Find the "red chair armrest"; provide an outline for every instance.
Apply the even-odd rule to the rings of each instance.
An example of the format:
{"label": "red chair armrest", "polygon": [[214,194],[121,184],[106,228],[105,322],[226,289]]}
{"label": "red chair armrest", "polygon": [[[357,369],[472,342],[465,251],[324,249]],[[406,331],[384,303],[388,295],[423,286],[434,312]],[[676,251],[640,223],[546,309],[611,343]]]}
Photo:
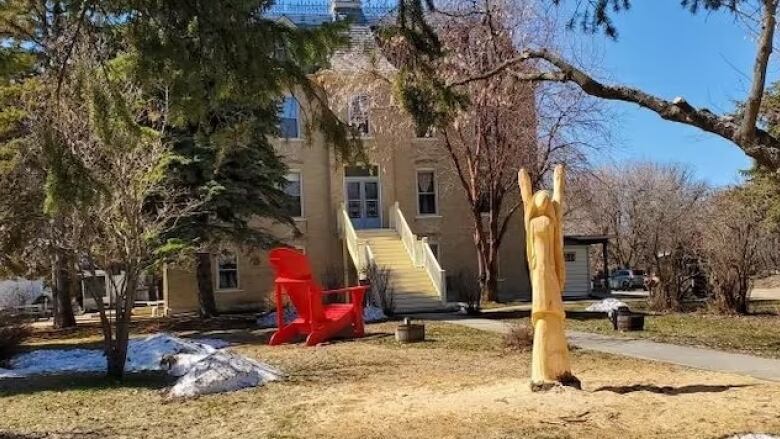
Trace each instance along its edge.
{"label": "red chair armrest", "polygon": [[369,286],[354,286],[340,289],[323,291],[322,294],[334,294],[347,293],[349,294],[350,302],[353,304],[360,304],[362,307],[363,299],[364,295]]}
{"label": "red chair armrest", "polygon": [[332,290],[328,290],[322,291],[322,294],[338,294],[347,292],[360,291],[364,291],[368,289],[370,287],[366,286],[353,286],[355,287],[350,287]]}

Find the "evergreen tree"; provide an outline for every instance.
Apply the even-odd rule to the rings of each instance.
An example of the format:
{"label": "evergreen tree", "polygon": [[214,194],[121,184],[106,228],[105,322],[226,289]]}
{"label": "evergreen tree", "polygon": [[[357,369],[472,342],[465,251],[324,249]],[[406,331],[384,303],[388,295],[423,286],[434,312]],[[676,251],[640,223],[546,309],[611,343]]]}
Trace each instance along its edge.
{"label": "evergreen tree", "polygon": [[75,272],[68,262],[73,259],[61,242],[66,226],[60,214],[49,215],[33,206],[43,206],[47,164],[57,163],[35,154],[31,135],[35,117],[26,104],[26,97],[37,93],[40,87],[39,75],[52,63],[54,55],[45,48],[54,46],[52,42],[58,37],[63,20],[55,14],[50,15],[58,25],[44,29],[34,24],[37,11],[21,0],[0,3],[0,273],[33,277],[51,275],[54,325],[57,329],[76,325],[71,299],[76,293]]}
{"label": "evergreen tree", "polygon": [[[201,244],[200,251],[213,249],[226,242],[249,249],[266,248],[276,242],[276,237],[249,222],[258,217],[295,227],[287,212],[288,199],[284,192],[286,168],[268,139],[277,134],[279,98],[284,92],[295,91],[318,103],[305,129],[310,132],[315,129],[323,133],[339,155],[350,156],[359,145],[321,99],[322,93],[307,75],[327,63],[333,50],[344,43],[342,22],[313,29],[297,29],[262,17],[272,2],[239,0],[226,1],[167,1],[136,1],[133,7],[146,12],[144,19],[132,21],[128,27],[128,36],[136,55],[135,76],[150,88],[167,92],[171,126],[166,134],[184,160],[176,164],[170,177],[178,185],[187,187],[207,201],[201,215],[182,222],[172,234]],[[201,316],[215,315],[211,258],[202,252],[196,260]]]}
{"label": "evergreen tree", "polygon": [[[57,258],[54,267],[75,267],[91,260],[103,265],[91,269],[123,270],[133,282],[140,267],[152,266],[114,248],[114,255],[104,253],[111,247],[92,240],[95,235],[112,240],[121,231],[142,249],[154,248],[155,261],[171,260],[172,256],[230,241],[256,247],[269,245],[275,240],[267,230],[252,227],[249,221],[264,218],[293,225],[285,210],[288,200],[282,190],[286,168],[268,139],[277,133],[277,105],[283,92],[304,93],[314,104],[306,130],[319,129],[340,156],[349,158],[361,146],[347,127],[328,109],[320,91],[307,75],[326,63],[332,50],[343,43],[343,22],[312,29],[295,29],[264,18],[271,1],[147,0],[25,2],[20,0],[0,3],[0,47],[10,49],[1,53],[0,69],[8,69],[22,59],[10,56],[11,49],[35,60],[27,82],[42,85],[44,93],[30,93],[28,101],[21,100],[18,131],[13,122],[3,134],[4,145],[19,145],[13,154],[4,151],[0,167],[24,170],[37,166],[37,179],[29,185],[36,190],[27,209],[42,212],[40,216],[81,250],[77,257]],[[132,208],[138,207],[137,193],[122,195],[124,186],[131,189],[151,181],[133,174],[127,181],[112,181],[101,158],[128,157],[150,143],[137,134],[147,129],[157,132],[161,145],[171,145],[171,150],[155,169],[153,181],[165,187],[182,206],[197,200],[199,215],[187,214],[141,239],[120,216],[139,210],[112,211],[112,206],[129,200]],[[103,324],[110,374],[122,376],[133,293],[131,281],[115,311],[118,320]],[[159,194],[153,189],[142,198],[144,210],[135,222],[145,221],[160,208]],[[35,239],[23,240],[26,252],[48,238],[33,232]],[[119,219],[111,234],[97,226],[110,218]],[[84,107],[89,108],[89,123],[73,123]],[[9,236],[22,229],[16,223],[8,228]],[[17,215],[22,207],[19,203],[8,206]],[[101,78],[96,84],[84,78]],[[90,73],[76,72],[77,67]]]}

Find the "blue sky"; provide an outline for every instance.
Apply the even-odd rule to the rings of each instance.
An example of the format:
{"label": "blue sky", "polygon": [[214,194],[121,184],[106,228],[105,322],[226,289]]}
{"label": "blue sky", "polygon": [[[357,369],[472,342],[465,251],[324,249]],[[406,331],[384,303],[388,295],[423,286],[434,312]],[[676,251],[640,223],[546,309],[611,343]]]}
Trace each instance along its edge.
{"label": "blue sky", "polygon": [[[614,17],[619,33],[617,42],[598,37],[598,45],[604,62],[600,69],[611,82],[631,85],[668,99],[683,95],[692,105],[706,107],[717,113],[727,112],[733,109],[735,100],[743,100],[749,87],[748,75],[751,70],[754,48],[751,36],[725,12],[692,14],[680,7],[678,0],[634,0],[632,9]],[[622,161],[634,159],[651,159],[656,161],[684,163],[692,168],[698,176],[715,186],[739,182],[738,171],[750,167],[750,161],[736,146],[725,140],[694,128],[662,120],[653,113],[625,103],[609,103],[617,113],[615,149],[595,157],[594,161]],[[770,81],[778,78],[778,66],[774,62],[769,73]]]}

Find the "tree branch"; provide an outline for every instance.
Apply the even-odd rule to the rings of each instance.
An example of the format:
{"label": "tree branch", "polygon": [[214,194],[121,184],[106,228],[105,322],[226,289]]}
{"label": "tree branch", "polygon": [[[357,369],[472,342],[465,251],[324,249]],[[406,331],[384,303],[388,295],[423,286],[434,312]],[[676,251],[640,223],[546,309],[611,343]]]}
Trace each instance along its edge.
{"label": "tree branch", "polygon": [[684,99],[679,97],[669,101],[655,96],[638,89],[624,86],[611,86],[602,83],[547,49],[525,50],[520,54],[503,62],[494,69],[483,74],[453,82],[453,85],[486,79],[522,62],[535,59],[542,59],[557,68],[558,72],[522,73],[512,73],[516,78],[531,81],[573,82],[587,94],[599,98],[633,103],[654,112],[664,119],[693,126],[714,134],[733,142],[760,164],[775,169],[780,168],[780,140],[754,124],[748,127],[750,133],[749,140],[738,135],[740,126],[737,120],[730,116],[719,116],[706,109],[698,109],[692,106]]}
{"label": "tree branch", "polygon": [[776,21],[777,0],[764,0],[761,32],[758,43],[758,48],[753,70],[753,80],[750,91],[745,106],[745,111],[741,125],[736,135],[736,139],[740,142],[752,142],[755,136],[755,129],[764,92],[766,80],[767,67],[772,50]]}

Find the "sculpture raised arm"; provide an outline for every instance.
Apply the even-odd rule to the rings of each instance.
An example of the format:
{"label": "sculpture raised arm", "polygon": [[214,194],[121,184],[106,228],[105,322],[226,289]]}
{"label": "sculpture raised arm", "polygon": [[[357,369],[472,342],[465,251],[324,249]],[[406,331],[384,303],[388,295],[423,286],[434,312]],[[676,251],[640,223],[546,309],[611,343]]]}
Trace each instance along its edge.
{"label": "sculpture raised arm", "polygon": [[518,171],[518,180],[520,188],[521,198],[524,205],[524,211],[528,209],[532,201],[533,193],[531,181],[530,177],[527,171],[523,168]]}
{"label": "sculpture raised arm", "polygon": [[563,194],[565,186],[565,173],[564,166],[560,164],[555,167],[554,171],[553,192],[552,199],[554,203],[557,215],[559,220],[562,220],[563,212]]}
{"label": "sculpture raised arm", "polygon": [[554,171],[553,192],[552,199],[556,217],[554,242],[555,248],[554,255],[556,268],[556,272],[561,290],[565,285],[565,278],[566,274],[565,261],[563,255],[564,242],[563,235],[563,217],[564,213],[563,204],[563,195],[565,183],[565,175],[564,166],[560,164],[555,167]]}

